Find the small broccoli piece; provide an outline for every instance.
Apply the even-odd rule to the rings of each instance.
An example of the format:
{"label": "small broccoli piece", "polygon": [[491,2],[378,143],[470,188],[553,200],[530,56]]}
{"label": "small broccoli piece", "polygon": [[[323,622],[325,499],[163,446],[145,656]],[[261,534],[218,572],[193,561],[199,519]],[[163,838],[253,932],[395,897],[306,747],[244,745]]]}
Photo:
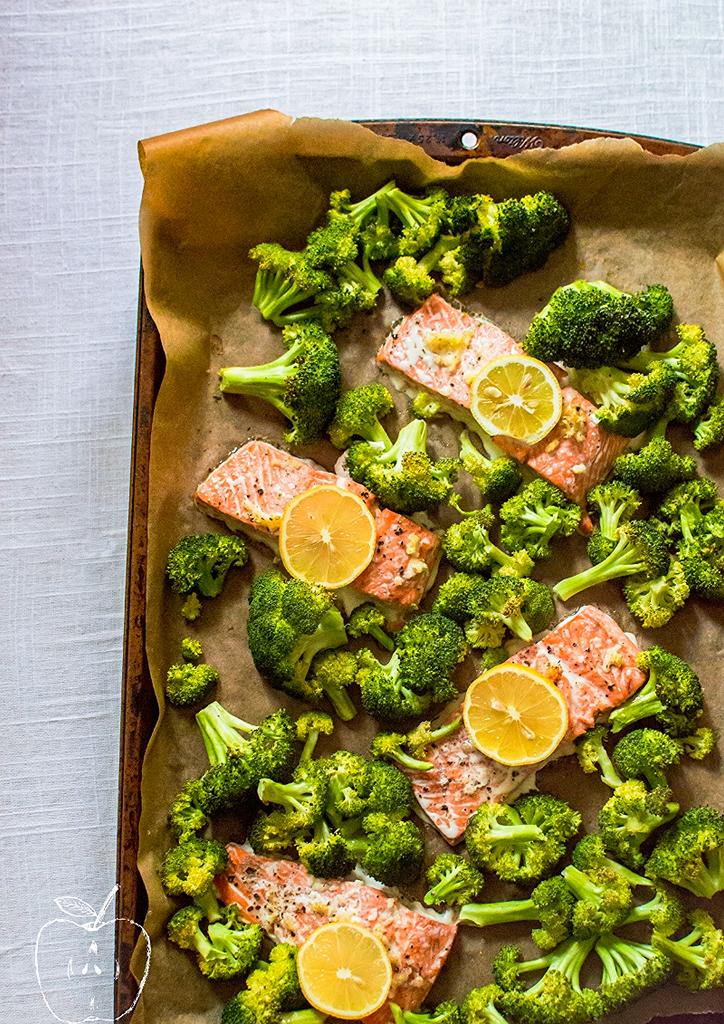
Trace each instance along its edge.
{"label": "small broccoli piece", "polygon": [[338,217],[331,220],[325,225],[314,230],[308,236],[303,256],[314,269],[324,269],[331,272],[340,271],[350,262],[355,261],[359,253],[359,229],[351,218]]}
{"label": "small broccoli piece", "polygon": [[647,862],[646,875],[653,879],[663,879],[686,889],[698,896],[709,898],[724,888],[724,815],[706,806],[691,808],[672,824],[657,842]]}
{"label": "small broccoli piece", "polygon": [[[520,948],[513,945],[504,945],[494,960],[493,973],[496,982],[504,991],[502,1008],[520,1022],[547,1024],[583,1024],[596,1019],[604,1013],[601,996],[594,990],[583,987],[580,978],[583,967],[596,941],[595,936],[584,940],[569,938],[545,955],[525,962]],[[542,971],[546,972],[530,987],[524,988],[523,977],[526,973]]]}
{"label": "small broccoli piece", "polygon": [[402,257],[418,257],[428,252],[436,243],[445,223],[448,195],[442,188],[429,189],[424,197],[415,197],[395,187],[384,195],[384,203],[403,225],[398,241],[398,251]]}
{"label": "small broccoli piece", "polygon": [[653,717],[662,728],[673,735],[680,735],[690,731],[703,712],[703,692],[699,678],[690,666],[680,658],[656,645],[638,653],[637,666],[649,675],[646,683],[622,705],[612,711],[609,717],[611,732],[616,733],[643,719]]}
{"label": "small broccoli piece", "polygon": [[165,855],[160,870],[161,882],[167,895],[186,895],[194,897],[209,890],[215,876],[226,868],[228,861],[228,855],[224,845],[214,840],[205,840],[195,837],[190,837],[169,850]]}
{"label": "small broccoli piece", "polygon": [[389,1007],[392,1013],[394,1024],[462,1024],[461,1009],[452,1001],[441,1002],[434,1010],[427,1010],[423,1009],[417,1012],[402,1009],[395,1003],[390,1003]]}
{"label": "small broccoli piece", "polygon": [[593,773],[600,770],[602,782],[614,789],[622,784],[622,779],[618,774],[605,747],[604,742],[608,735],[608,726],[601,724],[581,735],[575,742],[576,751],[580,765],[585,773]]}
{"label": "small broccoli piece", "polygon": [[721,512],[722,504],[716,483],[707,477],[682,482],[672,487],[664,496],[658,507],[656,514],[658,518],[669,526],[671,538],[681,536],[687,543],[696,540],[699,532],[706,519],[706,514],[716,509]]}
{"label": "small broccoli piece", "polygon": [[641,852],[641,846],[655,830],[673,819],[679,810],[679,804],[673,801],[670,789],[660,785],[649,791],[643,783],[635,778],[624,782],[615,789],[614,793],[599,812],[598,823],[601,837],[607,850],[616,858],[633,868],[643,866],[646,858]]}
{"label": "small broccoli piece", "polygon": [[195,904],[182,908],[173,915],[167,926],[167,933],[170,940],[183,948],[196,950],[200,972],[213,980],[223,980],[247,975],[257,959],[263,935],[260,925],[246,924],[235,906],[224,907],[217,919],[208,924],[206,935],[200,926],[205,915],[203,908]]}
{"label": "small broccoli piece", "polygon": [[669,569],[666,573],[651,579],[631,577],[623,586],[623,594],[630,612],[647,628],[660,628],[667,624],[675,612],[683,607],[690,594],[690,589],[683,566],[677,559],[671,559]]}
{"label": "small broccoli piece", "polygon": [[199,641],[188,637],[181,640],[181,655],[184,661],[194,663],[199,662],[203,657],[203,652],[202,647]]}
{"label": "small broccoli piece", "polygon": [[426,879],[429,888],[424,897],[424,902],[428,905],[443,903],[454,905],[470,904],[480,895],[484,884],[484,876],[467,860],[461,856],[451,853],[444,853],[439,855],[427,870]]}
{"label": "small broccoli piece", "polygon": [[499,647],[508,631],[527,642],[534,634],[548,628],[555,616],[555,606],[549,588],[543,584],[528,578],[500,575],[485,579],[479,576],[457,573],[450,577],[440,588],[434,609],[464,624],[465,636],[472,647]]}
{"label": "small broccoli piece", "polygon": [[325,331],[331,334],[336,329],[347,325],[357,313],[370,311],[375,305],[382,284],[371,269],[367,255],[363,253],[362,266],[352,260],[346,263],[332,274],[331,285],[327,286],[315,294],[313,305],[293,313],[276,323],[284,322],[294,324],[317,324]]}
{"label": "small broccoli piece", "polygon": [[347,624],[347,632],[350,637],[357,638],[366,635],[372,636],[381,646],[390,651],[394,650],[394,642],[384,629],[385,623],[385,615],[381,608],[370,601],[356,607],[351,614]]}
{"label": "small broccoli piece", "polygon": [[664,535],[660,527],[647,520],[632,520],[622,524],[619,530],[619,539],[611,552],[604,560],[573,576],[558,582],[553,588],[553,593],[565,602],[593,585],[630,575],[640,575],[649,580],[668,572],[670,559]]}
{"label": "small broccoli piece", "polygon": [[671,960],[650,944],[633,941],[607,932],[599,937],[594,948],[601,960],[603,969],[599,992],[606,1012],[616,1012],[666,980],[671,971]]}
{"label": "small broccoli piece", "polygon": [[[510,198],[496,204],[492,229],[494,242],[486,254],[482,276],[483,283],[491,288],[504,286],[523,274],[542,268],[550,253],[563,242],[568,232],[570,224],[568,213],[562,205],[551,193],[541,191],[519,198]],[[486,212],[483,206],[481,212]]]}
{"label": "small broccoli piece", "polygon": [[537,921],[542,926],[533,930],[532,937],[541,950],[551,950],[570,935],[573,910],[577,899],[560,875],[538,883],[527,899],[504,901],[486,904],[467,904],[461,907],[458,921],[478,927],[522,921]]}
{"label": "small broccoli piece", "polygon": [[529,576],[534,567],[534,562],[526,550],[521,550],[510,555],[494,544],[490,537],[490,531],[494,525],[495,519],[491,506],[487,505],[464,518],[461,522],[453,524],[446,530],[443,539],[443,549],[447,558],[455,568],[465,572],[494,573],[517,576]]}
{"label": "small broccoli piece", "polygon": [[414,397],[411,409],[412,415],[417,418],[429,421],[440,417],[445,411],[445,407],[443,402],[438,396],[426,391],[419,391]]}
{"label": "small broccoli piece", "polygon": [[567,498],[557,487],[542,478],[538,478],[526,485],[520,493],[508,499],[500,508],[502,542],[509,551],[525,550],[532,559],[548,558],[552,554],[551,543],[554,539],[569,536],[575,532],[581,520],[581,509]]}
{"label": "small broccoli piece", "polygon": [[481,805],[471,817],[465,835],[466,848],[473,864],[480,870],[490,868],[503,880],[518,883],[536,882],[549,873],[565,852],[565,844],[581,827],[581,816],[564,801],[547,794],[533,793],[519,797],[510,805],[493,803]]}
{"label": "small broccoli piece", "polygon": [[682,456],[675,452],[665,437],[656,435],[640,451],[624,453],[615,459],[612,472],[613,477],[645,494],[659,494],[668,490],[674,485],[681,482],[694,479],[697,475],[696,461],[691,456]]}
{"label": "small broccoli piece", "polygon": [[577,843],[572,852],[571,857],[573,866],[585,873],[594,875],[601,870],[611,871],[616,875],[626,880],[632,889],[639,887],[652,888],[653,884],[649,879],[607,856],[606,850],[601,834],[591,833],[586,835]]}
{"label": "small broccoli piece", "polygon": [[322,817],[315,823],[312,837],[301,837],[296,840],[296,848],[300,861],[310,874],[319,878],[342,878],[354,868],[355,860],[351,854],[345,839],[339,831],[331,829],[326,819]]}
{"label": "small broccoli piece", "polygon": [[[336,827],[340,827],[343,822],[361,818],[370,811],[369,804],[372,788],[371,762],[361,755],[344,750],[338,750],[323,761],[322,766],[327,775],[329,784],[325,815]],[[351,830],[357,825],[356,821]]]}
{"label": "small broccoli piece", "polygon": [[412,756],[404,750],[408,736],[404,733],[392,732],[380,732],[374,737],[370,746],[370,753],[373,758],[387,759],[411,770],[425,771],[433,768],[433,763]]}
{"label": "small broccoli piece", "polygon": [[592,282],[579,280],[556,290],[545,308],[534,317],[523,343],[526,353],[545,362],[561,362],[570,367],[589,369],[614,366],[623,363],[666,330],[673,316],[673,301],[665,286],[651,285],[642,292],[627,294],[602,281]]}
{"label": "small broccoli piece", "polygon": [[369,791],[365,806],[365,812],[370,814],[380,812],[399,819],[406,817],[411,813],[414,803],[411,781],[392,763],[375,760],[368,763],[368,775]]}
{"label": "small broccoli piece", "polygon": [[385,885],[394,886],[404,882],[414,881],[419,875],[422,867],[425,850],[424,842],[421,832],[413,822],[399,820],[381,811],[366,815],[362,822],[361,832],[347,839],[347,846],[351,854],[366,872]]}
{"label": "small broccoli piece", "polygon": [[431,721],[425,720],[420,722],[406,734],[406,747],[413,757],[424,758],[430,745],[444,739],[457,731],[461,722],[461,717],[459,716],[433,730]]}
{"label": "small broccoli piece", "polygon": [[306,252],[292,252],[275,243],[261,243],[250,250],[249,257],[258,263],[252,302],[264,319],[271,320],[279,326],[288,322],[289,315],[299,306],[303,306],[321,292],[332,287],[333,280],[329,273],[313,266]]}
{"label": "small broccoli piece", "polygon": [[328,432],[332,442],[338,449],[346,449],[353,438],[359,437],[371,443],[380,444],[386,449],[392,446],[390,438],[379,421],[394,409],[393,399],[388,389],[380,384],[372,384],[351,389],[343,392],[337,403],[333,420],[329,425]]}
{"label": "small broccoli piece", "polygon": [[460,435],[460,451],[459,455],[463,468],[472,478],[484,501],[502,502],[514,494],[522,482],[522,474],[519,464],[512,458],[503,455],[490,459],[475,446],[467,430],[463,430]]}
{"label": "small broccoli piece", "polygon": [[209,819],[205,810],[206,802],[205,788],[202,779],[193,779],[186,782],[179,793],[170,806],[168,814],[168,821],[170,829],[175,839],[180,842],[192,837],[199,831],[205,827]]}
{"label": "small broccoli piece", "polygon": [[205,700],[211,690],[216,684],[219,678],[218,673],[210,666],[206,664],[197,664],[183,663],[173,665],[168,669],[165,690],[167,700],[175,706],[184,707],[194,706]]}
{"label": "small broccoli piece", "polygon": [[318,762],[300,763],[294,772],[292,781],[287,784],[264,778],[259,781],[257,792],[260,800],[265,804],[272,803],[280,806],[289,817],[289,829],[301,829],[312,828],[323,814],[327,799],[328,777]]}
{"label": "small broccoli piece", "polygon": [[675,328],[679,341],[674,347],[666,351],[642,351],[625,360],[628,368],[644,373],[652,373],[659,365],[665,365],[673,371],[676,381],[666,417],[687,425],[693,424],[700,417],[714,397],[719,379],[719,369],[715,344],[707,339],[702,328],[696,325],[680,324]]}
{"label": "small broccoli piece", "polygon": [[324,695],[320,685],[318,690],[308,678],[312,658],[321,651],[342,646],[347,640],[343,619],[329,592],[300,580],[287,578],[275,570],[269,570],[255,577],[250,590],[247,629],[249,648],[258,672],[274,686],[299,699],[316,703]]}
{"label": "small broccoli piece", "polygon": [[503,996],[503,991],[497,984],[491,984],[476,988],[470,991],[466,997],[461,1008],[462,1024],[508,1024],[507,1020],[499,1010],[497,1006],[501,1003]]}
{"label": "small broccoli piece", "polygon": [[724,986],[724,932],[716,927],[710,914],[698,909],[691,912],[688,919],[693,929],[681,939],[675,940],[655,930],[652,939],[652,945],[665,956],[676,962],[681,968],[677,981],[691,990],[704,990]]}
{"label": "small broccoli piece", "polygon": [[256,855],[269,857],[275,859],[285,856],[287,852],[294,849],[296,841],[303,831],[299,826],[298,820],[280,808],[277,808],[268,813],[260,812],[253,822],[248,835],[248,841]]}
{"label": "small broccoli piece", "polygon": [[641,497],[635,489],[627,484],[617,481],[610,481],[598,485],[591,489],[587,496],[588,507],[592,510],[597,511],[599,516],[598,527],[602,536],[613,542],[617,540],[620,525],[624,522],[630,521],[641,506]]}
{"label": "small broccoli piece", "polygon": [[327,216],[328,223],[332,223],[337,220],[350,221],[354,227],[361,229],[374,218],[380,206],[384,203],[386,195],[397,187],[395,181],[391,180],[370,195],[354,203],[349,189],[333,191],[330,195]]}
{"label": "small broccoli piece", "polygon": [[596,405],[595,418],[604,429],[616,434],[632,438],[655,425],[663,414],[676,383],[676,378],[672,369],[666,364],[660,364],[647,374],[628,371],[609,366],[580,370],[573,375],[572,384]]}
{"label": "small broccoli piece", "polygon": [[573,864],[566,865],[560,874],[577,899],[572,912],[571,926],[573,935],[581,939],[597,936],[616,928],[628,918],[632,904],[632,887],[625,877],[601,859],[599,863],[591,864],[584,870]]}
{"label": "small broccoli piece", "polygon": [[274,361],[262,365],[247,367],[226,367],[219,371],[221,392],[245,395],[262,399],[273,404],[290,423],[284,437],[290,444],[307,444],[321,436],[333,416],[341,391],[341,372],[337,347],[331,339],[316,323],[284,327],[283,338],[287,351]]}
{"label": "small broccoli piece", "polygon": [[700,727],[692,735],[677,738],[677,742],[681,745],[682,751],[694,760],[702,760],[712,752],[716,746],[717,736],[716,731],[708,727]]}
{"label": "small broccoli piece", "polygon": [[654,894],[647,902],[633,906],[624,924],[632,924],[644,921],[652,925],[659,934],[668,936],[677,931],[684,924],[685,912],[683,903],[672,887],[663,882],[657,882],[654,886]]}
{"label": "small broccoli piece", "polygon": [[451,250],[457,248],[459,241],[455,236],[441,236],[434,246],[419,259],[411,255],[401,255],[387,269],[383,275],[383,282],[394,296],[403,304],[418,308],[435,291],[437,284],[431,274],[438,268],[443,257]]}
{"label": "small broccoli piece", "polygon": [[245,987],[223,1007],[220,1024],[323,1024],[326,1015],[308,1007],[300,987],[296,967],[297,949],[293,944],[281,943],[272,948],[267,962],[259,961],[254,969],[247,977]]}
{"label": "small broccoli piece", "polygon": [[337,648],[318,652],[312,660],[308,680],[312,692],[323,694],[331,703],[338,717],[343,721],[349,721],[356,716],[357,711],[349,695],[349,687],[356,681],[357,667],[357,657],[349,650]]}
{"label": "small broccoli piece", "polygon": [[707,451],[712,448],[719,448],[724,442],[724,396],[719,396],[706,408],[694,426],[694,448],[698,451]]}
{"label": "small broccoli piece", "polygon": [[625,779],[644,777],[651,787],[666,786],[665,771],[679,763],[682,753],[681,745],[667,734],[651,728],[641,728],[632,731],[619,740],[612,754],[612,760],[619,772]]}
{"label": "small broccoli piece", "polygon": [[174,592],[188,595],[182,614],[189,620],[197,618],[201,610],[199,596],[212,598],[219,595],[223,587],[227,574],[232,567],[245,565],[248,559],[248,549],[243,539],[236,536],[209,533],[204,535],[189,535],[182,538],[171,550],[168,556],[166,571]]}
{"label": "small broccoli piece", "polygon": [[376,718],[384,720],[396,720],[423,715],[432,705],[432,694],[418,694],[405,683],[402,674],[401,658],[399,652],[394,652],[385,666],[366,648],[358,653],[358,668],[357,681],[360,688],[362,706],[366,712]]}
{"label": "small broccoli piece", "polygon": [[330,715],[321,711],[309,711],[303,713],[297,718],[296,725],[297,739],[304,744],[299,760],[299,765],[307,765],[312,759],[320,735],[331,735],[334,729],[334,722]]}

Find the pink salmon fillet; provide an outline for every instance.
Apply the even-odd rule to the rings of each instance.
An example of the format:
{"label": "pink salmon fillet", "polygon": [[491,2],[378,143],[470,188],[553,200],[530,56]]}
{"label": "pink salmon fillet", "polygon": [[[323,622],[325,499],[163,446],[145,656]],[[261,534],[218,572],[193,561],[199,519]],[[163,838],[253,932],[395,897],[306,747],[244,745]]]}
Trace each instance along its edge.
{"label": "pink salmon fillet", "polygon": [[347,477],[328,472],[261,441],[252,440],[233,453],[198,486],[194,502],[205,513],[224,522],[233,530],[241,530],[274,546],[284,510],[291,499],[317,485],[330,484],[345,488],[359,495],[374,515],[377,534],[377,544],[371,563],[350,586],[364,597],[378,601],[400,614],[416,608],[434,579],[441,556],[441,537],[401,515],[380,507],[371,492]]}
{"label": "pink salmon fillet", "polygon": [[[437,294],[432,294],[421,308],[394,325],[377,356],[377,361],[404,376],[418,389],[424,389],[447,400],[449,413],[455,417],[457,405],[460,417],[473,429],[479,429],[470,413],[470,384],[483,367],[493,359],[510,354],[525,355],[523,349],[501,329],[484,317],[470,315],[453,307]],[[587,491],[607,477],[615,459],[629,443],[629,439],[604,431],[594,418],[595,407],[574,389],[566,386],[563,390],[563,414],[557,426],[538,444],[531,447],[499,434],[494,437],[495,443],[506,453],[527,465],[561,489],[571,500],[583,505]],[[559,367],[551,367],[559,375]]]}
{"label": "pink salmon fillet", "polygon": [[[511,657],[510,662],[527,665],[551,679],[562,692],[569,709],[569,727],[564,741],[570,741],[593,727],[597,715],[617,707],[644,683],[646,676],[635,664],[639,648],[618,626],[611,617],[593,606],[585,606],[562,622],[541,640],[528,646]],[[510,802],[532,774],[540,769],[546,762],[514,767],[500,764],[475,748],[462,723],[454,734],[428,747],[426,758],[434,767],[426,771],[403,770],[410,779],[416,800],[432,823],[448,841],[455,843],[461,839],[473,812],[483,803]],[[444,718],[448,722],[463,712],[461,704],[451,708]]]}
{"label": "pink salmon fillet", "polygon": [[[380,938],[389,951],[393,972],[388,1002],[394,1001],[405,1010],[416,1010],[422,1005],[446,959],[458,927],[412,910],[380,889],[359,881],[323,880],[315,878],[296,862],[259,857],[232,843],[227,846],[229,857],[228,869],[214,881],[224,903],[236,903],[246,922],[258,924],[276,941],[301,945],[319,926],[336,921],[347,921],[368,928]],[[381,1009],[364,1019],[370,1024],[386,1024],[392,1017],[386,1003]]]}

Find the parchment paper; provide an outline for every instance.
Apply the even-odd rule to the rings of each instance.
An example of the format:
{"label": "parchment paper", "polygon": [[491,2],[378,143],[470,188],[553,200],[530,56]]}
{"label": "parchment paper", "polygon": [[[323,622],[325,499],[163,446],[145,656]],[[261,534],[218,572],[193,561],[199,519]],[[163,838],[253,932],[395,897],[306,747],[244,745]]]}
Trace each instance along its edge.
{"label": "parchment paper", "polygon": [[[498,290],[479,288],[461,300],[464,308],[486,314],[518,340],[555,288],[580,276],[605,279],[627,291],[660,281],[672,290],[678,321],[701,323],[723,357],[724,144],[683,157],[653,157],[632,141],[596,140],[558,151],[533,150],[505,159],[471,160],[456,168],[440,164],[407,142],[380,138],[358,124],[291,118],[274,111],[261,112],[144,141],[139,155],[145,180],[140,227],[147,302],[162,338],[168,365],[154,414],[149,525],[147,653],[161,715],[144,761],[139,866],[150,898],[146,927],[154,941],[150,974],[133,1017],[134,1024],[217,1022],[221,1007],[239,985],[206,982],[188,955],[164,940],[165,923],[180,903],[165,897],[156,874],[161,858],[172,842],[166,827],[166,810],[185,779],[198,776],[208,764],[192,711],[163,707],[163,684],[168,666],[179,658],[179,640],[188,633],[202,641],[206,660],[221,672],[215,698],[235,713],[255,722],[286,699],[258,678],[245,644],[246,599],[253,574],[271,565],[270,553],[255,547],[248,567],[230,573],[222,597],[205,603],[201,617],[189,626],[180,615],[181,599],[163,582],[167,552],[182,534],[223,529],[194,508],[192,496],[197,484],[236,447],[254,435],[281,445],[284,422],[268,404],[218,393],[217,370],[224,365],[261,363],[282,353],[280,330],[263,321],[251,304],[255,266],[247,255],[252,244],[272,240],[300,249],[309,231],[322,220],[330,190],[348,186],[358,199],[393,177],[407,191],[440,182],[455,192],[485,191],[498,200],[543,189],[552,190],[571,212],[573,227],[566,244],[552,255],[543,269]],[[721,728],[724,718],[718,682],[724,653],[723,612],[692,600],[666,629],[644,632],[629,615],[616,583],[586,594],[647,646],[658,642],[688,660],[700,674],[707,694],[707,720]],[[523,939],[530,926],[461,930],[430,999],[461,998],[472,987],[491,981],[490,962],[503,941]],[[374,356],[391,321],[403,312],[389,298],[334,336],[340,348],[346,387],[378,379]],[[596,777],[585,776],[569,757],[539,773],[539,786],[569,799],[583,814],[589,829],[608,793]],[[722,992],[691,995],[671,983],[626,1010],[628,1024],[642,1024],[653,1016],[721,1008]],[[705,801],[724,807],[718,753],[702,764],[691,763],[672,771],[670,781],[682,806]],[[576,537],[535,574],[550,583],[586,564],[582,538]],[[336,728],[332,744],[365,752],[375,726],[362,715]],[[447,422],[430,426],[431,449],[454,454],[457,427]],[[244,841],[247,821],[232,816],[213,825],[217,838]],[[295,452],[331,468],[338,454],[326,441]],[[483,897],[488,900],[524,894],[490,880]],[[724,462],[719,455],[702,461],[703,470],[722,481]],[[469,657],[459,673],[460,690],[476,675],[476,657]],[[446,846],[429,830],[429,858]],[[396,394],[398,412],[407,418],[408,399]],[[722,897],[709,904],[722,924]],[[681,451],[691,450],[672,428],[670,435]],[[403,895],[418,899],[425,889],[418,884]],[[574,609],[560,605],[560,618]],[[449,512],[436,520],[446,526]]]}

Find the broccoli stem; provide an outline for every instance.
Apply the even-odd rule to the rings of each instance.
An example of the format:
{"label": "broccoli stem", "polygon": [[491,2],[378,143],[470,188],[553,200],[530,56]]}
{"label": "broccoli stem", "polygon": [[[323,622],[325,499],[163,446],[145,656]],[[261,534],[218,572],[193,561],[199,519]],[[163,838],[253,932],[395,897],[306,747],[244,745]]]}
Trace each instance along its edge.
{"label": "broccoli stem", "polygon": [[613,710],[609,717],[609,723],[612,733],[617,733],[641,719],[657,716],[663,709],[663,705],[657,694],[653,678],[651,675],[642,688],[624,704]]}
{"label": "broccoli stem", "polygon": [[322,685],[323,691],[332,704],[335,712],[341,721],[350,721],[356,716],[357,710],[354,705],[346,688],[340,684],[326,683]]}
{"label": "broccoli stem", "polygon": [[286,352],[275,360],[258,366],[245,367],[241,366],[227,367],[220,371],[220,390],[227,393],[252,395],[271,403],[290,419],[290,411],[283,401],[284,395],[290,375],[293,371],[298,356],[304,344],[300,341],[292,344]]}
{"label": "broccoli stem", "polygon": [[409,452],[419,452],[424,453],[426,449],[427,433],[427,425],[424,420],[414,419],[401,429],[395,442],[389,449],[379,455],[378,461],[383,464],[394,463],[397,470],[401,470],[403,457]]}
{"label": "broccoli stem", "polygon": [[458,921],[480,927],[501,923],[507,923],[532,920],[539,920],[540,912],[531,899],[527,899],[485,904],[466,904],[461,908]]}
{"label": "broccoli stem", "polygon": [[538,825],[524,823],[513,825],[493,825],[485,832],[486,840],[491,846],[524,844],[532,841],[544,839],[545,835]]}
{"label": "broccoli stem", "polygon": [[238,718],[227,711],[216,701],[197,713],[196,717],[202,736],[210,764],[214,766],[226,762],[229,750],[243,752],[247,742],[239,733],[252,733],[257,727],[250,724]]}
{"label": "broccoli stem", "polygon": [[268,271],[260,270],[256,275],[253,299],[253,305],[258,308],[265,319],[272,319],[282,313],[289,306],[306,301],[316,295],[314,290],[303,290],[281,270],[276,271],[273,275]]}
{"label": "broccoli stem", "polygon": [[322,1024],[327,1019],[327,1015],[310,1008],[300,1010],[279,1013],[276,1018],[277,1024]]}
{"label": "broccoli stem", "polygon": [[553,587],[553,591],[561,600],[565,601],[596,584],[639,572],[644,567],[641,556],[636,546],[632,544],[628,536],[624,535],[618,541],[616,546],[604,560],[578,574],[561,581]]}

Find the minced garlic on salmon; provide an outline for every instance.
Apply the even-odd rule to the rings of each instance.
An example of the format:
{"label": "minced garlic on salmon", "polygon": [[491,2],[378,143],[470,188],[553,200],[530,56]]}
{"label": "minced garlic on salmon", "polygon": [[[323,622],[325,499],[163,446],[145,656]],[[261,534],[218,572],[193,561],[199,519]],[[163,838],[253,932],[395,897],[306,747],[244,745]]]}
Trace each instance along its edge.
{"label": "minced garlic on salmon", "polygon": [[[564,620],[541,640],[528,646],[511,657],[509,661],[529,666],[548,677],[561,691],[568,705],[569,727],[564,742],[572,740],[592,727],[597,716],[620,705],[645,682],[645,676],[635,663],[639,648],[607,614],[592,606],[586,606]],[[432,823],[449,842],[457,842],[462,836],[474,810],[483,803],[508,802],[518,794],[532,775],[546,763],[514,767],[505,766],[484,755],[474,747],[463,724],[455,733],[428,748],[426,758],[434,764],[428,772],[404,769],[411,781],[416,800]],[[462,704],[456,704],[444,717],[447,722],[462,712]]]}
{"label": "minced garlic on salmon", "polygon": [[[411,909],[382,890],[358,880],[349,881],[316,879],[296,862],[259,857],[234,844],[228,844],[229,867],[215,882],[222,901],[238,905],[245,922],[258,924],[276,941],[301,945],[316,928],[333,921],[348,921],[370,929],[381,939],[389,952],[393,972],[388,1001],[394,1001],[405,1010],[416,1010],[421,1006],[445,961],[456,933],[456,925]],[[386,1024],[391,1018],[390,1006],[386,1005],[365,1019],[370,1024]]]}

